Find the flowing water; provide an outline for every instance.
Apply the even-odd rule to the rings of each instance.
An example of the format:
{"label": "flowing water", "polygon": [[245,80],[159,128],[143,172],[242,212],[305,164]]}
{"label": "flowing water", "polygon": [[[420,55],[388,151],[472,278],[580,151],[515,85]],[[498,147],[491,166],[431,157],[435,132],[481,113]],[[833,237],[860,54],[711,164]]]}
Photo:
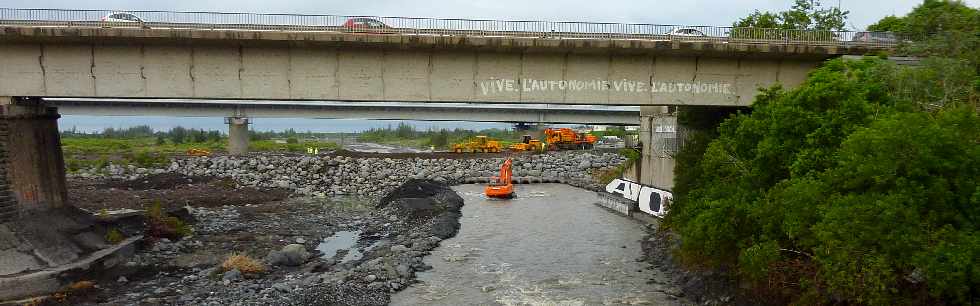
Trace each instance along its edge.
{"label": "flowing water", "polygon": [[460,233],[455,237],[444,241],[425,261],[435,269],[417,275],[420,282],[391,297],[393,305],[678,305],[682,303],[668,297],[657,284],[646,284],[650,278],[664,278],[657,271],[644,269],[645,264],[636,261],[641,255],[639,241],[644,236],[642,225],[630,219],[605,210],[595,205],[596,195],[592,192],[560,184],[536,184],[532,185],[515,185],[517,198],[509,200],[487,199],[482,193],[482,185],[464,185],[453,188],[465,199]]}

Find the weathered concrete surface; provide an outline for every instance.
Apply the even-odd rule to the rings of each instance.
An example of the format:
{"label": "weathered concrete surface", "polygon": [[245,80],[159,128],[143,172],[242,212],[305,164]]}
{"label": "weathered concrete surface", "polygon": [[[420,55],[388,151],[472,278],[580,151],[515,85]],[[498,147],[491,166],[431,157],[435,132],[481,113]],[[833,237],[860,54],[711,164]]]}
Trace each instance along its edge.
{"label": "weathered concrete surface", "polygon": [[[744,106],[750,104],[759,87],[779,83],[791,88],[803,81],[808,71],[834,53],[769,53],[754,49],[745,52],[707,53],[688,48],[683,52],[656,52],[658,43],[645,48],[644,42],[634,42],[620,48],[614,43],[599,44],[607,47],[577,46],[583,42],[564,42],[539,50],[530,47],[454,48],[444,42],[454,38],[417,38],[423,41],[434,39],[437,45],[403,42],[389,42],[389,36],[367,37],[367,44],[322,44],[276,40],[259,43],[242,40],[199,41],[195,38],[153,41],[131,37],[127,40],[109,39],[97,42],[75,42],[62,35],[35,41],[25,40],[28,36],[0,32],[0,71],[0,96],[245,99],[435,102],[542,103],[600,105],[701,105]],[[84,35],[87,29],[78,29],[73,35]],[[471,39],[458,42],[482,45]],[[586,52],[591,48],[602,52]]]}
{"label": "weathered concrete surface", "polygon": [[[91,215],[73,208],[67,207],[53,210],[27,212],[24,217],[0,224],[0,301],[51,292],[59,289],[70,281],[72,274],[82,270],[105,267],[119,263],[118,259],[105,263],[108,255],[116,253],[120,248],[129,247],[138,237],[113,247],[105,241],[105,227],[97,224]],[[93,263],[104,263],[99,267],[94,267]]]}
{"label": "weathered concrete surface", "polygon": [[59,116],[56,109],[47,107],[39,103],[29,103],[11,104],[12,98],[0,98],[0,120],[6,121],[9,134],[6,143],[7,162],[6,173],[10,188],[18,204],[20,213],[64,207],[67,197],[66,190],[65,169],[57,123]]}
{"label": "weathered concrete surface", "polygon": [[[45,99],[45,103],[57,107],[60,115],[114,116],[131,116],[136,113],[146,116],[208,117],[223,117],[246,116],[250,118],[286,118],[410,120],[433,121],[528,122],[547,123],[639,125],[639,111],[634,106],[627,109],[617,108],[595,108],[587,106],[556,107],[552,104],[545,107],[519,107],[483,104],[478,108],[471,104],[453,103],[414,103],[409,105],[388,103],[340,102],[318,102],[310,103],[282,102],[231,100],[224,101],[159,99],[126,99],[122,101],[115,99]],[[541,138],[541,129],[537,129],[535,138]]]}
{"label": "weathered concrete surface", "polygon": [[249,122],[249,118],[234,117],[230,117],[225,119],[229,126],[228,152],[232,155],[241,155],[248,152],[249,140],[248,126]]}
{"label": "weathered concrete surface", "polygon": [[[7,140],[9,136],[8,124],[6,120],[0,118],[0,224],[14,219],[18,214],[18,206],[16,200],[9,187],[9,182],[7,178],[8,169],[7,146]],[[0,235],[1,240],[3,235]]]}
{"label": "weathered concrete surface", "polygon": [[[673,189],[674,181],[674,169],[675,161],[673,156],[668,151],[673,148],[672,143],[676,143],[682,135],[675,132],[679,130],[675,117],[666,107],[641,107],[641,123],[639,133],[639,137],[642,144],[642,149],[639,170],[639,183],[669,190]],[[663,136],[673,136],[670,140]],[[665,131],[675,131],[673,134]]]}
{"label": "weathered concrete surface", "polygon": [[222,29],[164,28],[142,29],[136,28],[66,27],[50,26],[40,27],[7,25],[0,27],[0,40],[11,41],[48,41],[169,42],[223,43],[246,44],[269,44],[287,42],[312,45],[390,47],[405,49],[528,50],[537,52],[560,51],[573,51],[579,53],[620,52],[618,53],[705,55],[814,58],[848,54],[861,55],[876,51],[893,49],[893,46],[862,45],[858,44],[842,45],[838,42],[825,43],[799,41],[707,40],[677,41],[650,39],[634,39],[610,37],[598,38],[559,39],[535,35],[487,37],[478,31],[472,35],[417,35],[413,33],[406,34],[356,33],[340,31],[311,31]]}

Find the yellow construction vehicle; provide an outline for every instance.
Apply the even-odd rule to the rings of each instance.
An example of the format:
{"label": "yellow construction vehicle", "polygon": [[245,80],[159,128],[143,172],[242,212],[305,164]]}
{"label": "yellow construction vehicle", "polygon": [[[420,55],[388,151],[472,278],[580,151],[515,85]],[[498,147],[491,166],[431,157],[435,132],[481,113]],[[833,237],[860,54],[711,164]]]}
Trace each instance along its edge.
{"label": "yellow construction vehicle", "polygon": [[192,148],[187,150],[187,154],[191,156],[207,156],[211,155],[211,152],[207,150],[195,148]]}
{"label": "yellow construction vehicle", "polygon": [[544,130],[549,150],[585,149],[591,149],[596,141],[598,140],[598,137],[587,133],[579,133],[572,129],[568,128],[563,128],[553,129],[549,128]]}
{"label": "yellow construction vehicle", "polygon": [[521,143],[515,143],[510,145],[509,149],[516,152],[530,151],[541,152],[545,150],[545,144],[540,141],[541,140],[532,139],[530,135],[523,135]]}
{"label": "yellow construction vehicle", "polygon": [[477,153],[477,152],[484,153],[490,152],[495,153],[501,152],[501,146],[499,142],[495,140],[491,140],[486,136],[476,136],[474,139],[467,142],[453,144],[452,147],[453,152],[458,153],[468,152]]}

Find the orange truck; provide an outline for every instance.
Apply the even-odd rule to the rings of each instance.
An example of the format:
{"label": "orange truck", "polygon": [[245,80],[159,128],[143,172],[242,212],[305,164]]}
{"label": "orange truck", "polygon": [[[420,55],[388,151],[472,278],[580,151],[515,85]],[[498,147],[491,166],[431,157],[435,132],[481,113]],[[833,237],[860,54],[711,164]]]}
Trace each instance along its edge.
{"label": "orange truck", "polygon": [[512,160],[508,158],[501,166],[500,176],[493,177],[490,183],[485,188],[485,195],[490,198],[511,198],[514,196],[512,178]]}
{"label": "orange truck", "polygon": [[598,137],[587,133],[579,133],[572,129],[568,128],[563,128],[553,129],[549,128],[544,130],[549,150],[570,149],[591,149],[596,141],[598,140]]}

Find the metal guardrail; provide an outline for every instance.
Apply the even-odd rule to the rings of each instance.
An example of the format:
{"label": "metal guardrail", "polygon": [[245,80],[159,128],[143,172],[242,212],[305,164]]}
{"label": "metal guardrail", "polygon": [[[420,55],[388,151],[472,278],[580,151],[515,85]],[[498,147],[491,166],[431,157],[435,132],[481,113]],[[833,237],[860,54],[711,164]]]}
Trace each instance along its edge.
{"label": "metal guardrail", "polygon": [[[843,31],[804,30],[700,26],[577,22],[529,21],[516,21],[367,16],[201,12],[83,10],[59,9],[26,9],[0,8],[0,26],[55,27],[121,27],[163,29],[233,30],[258,31],[312,31],[412,35],[545,38],[558,39],[637,40],[700,42],[785,44],[835,46],[860,46],[872,48],[890,48],[909,39],[901,38],[898,34]],[[138,17],[142,22],[122,22],[104,21],[103,18],[116,13],[128,13]],[[698,31],[694,34],[678,34],[677,30]],[[365,21],[366,25],[353,24],[357,21]]]}

